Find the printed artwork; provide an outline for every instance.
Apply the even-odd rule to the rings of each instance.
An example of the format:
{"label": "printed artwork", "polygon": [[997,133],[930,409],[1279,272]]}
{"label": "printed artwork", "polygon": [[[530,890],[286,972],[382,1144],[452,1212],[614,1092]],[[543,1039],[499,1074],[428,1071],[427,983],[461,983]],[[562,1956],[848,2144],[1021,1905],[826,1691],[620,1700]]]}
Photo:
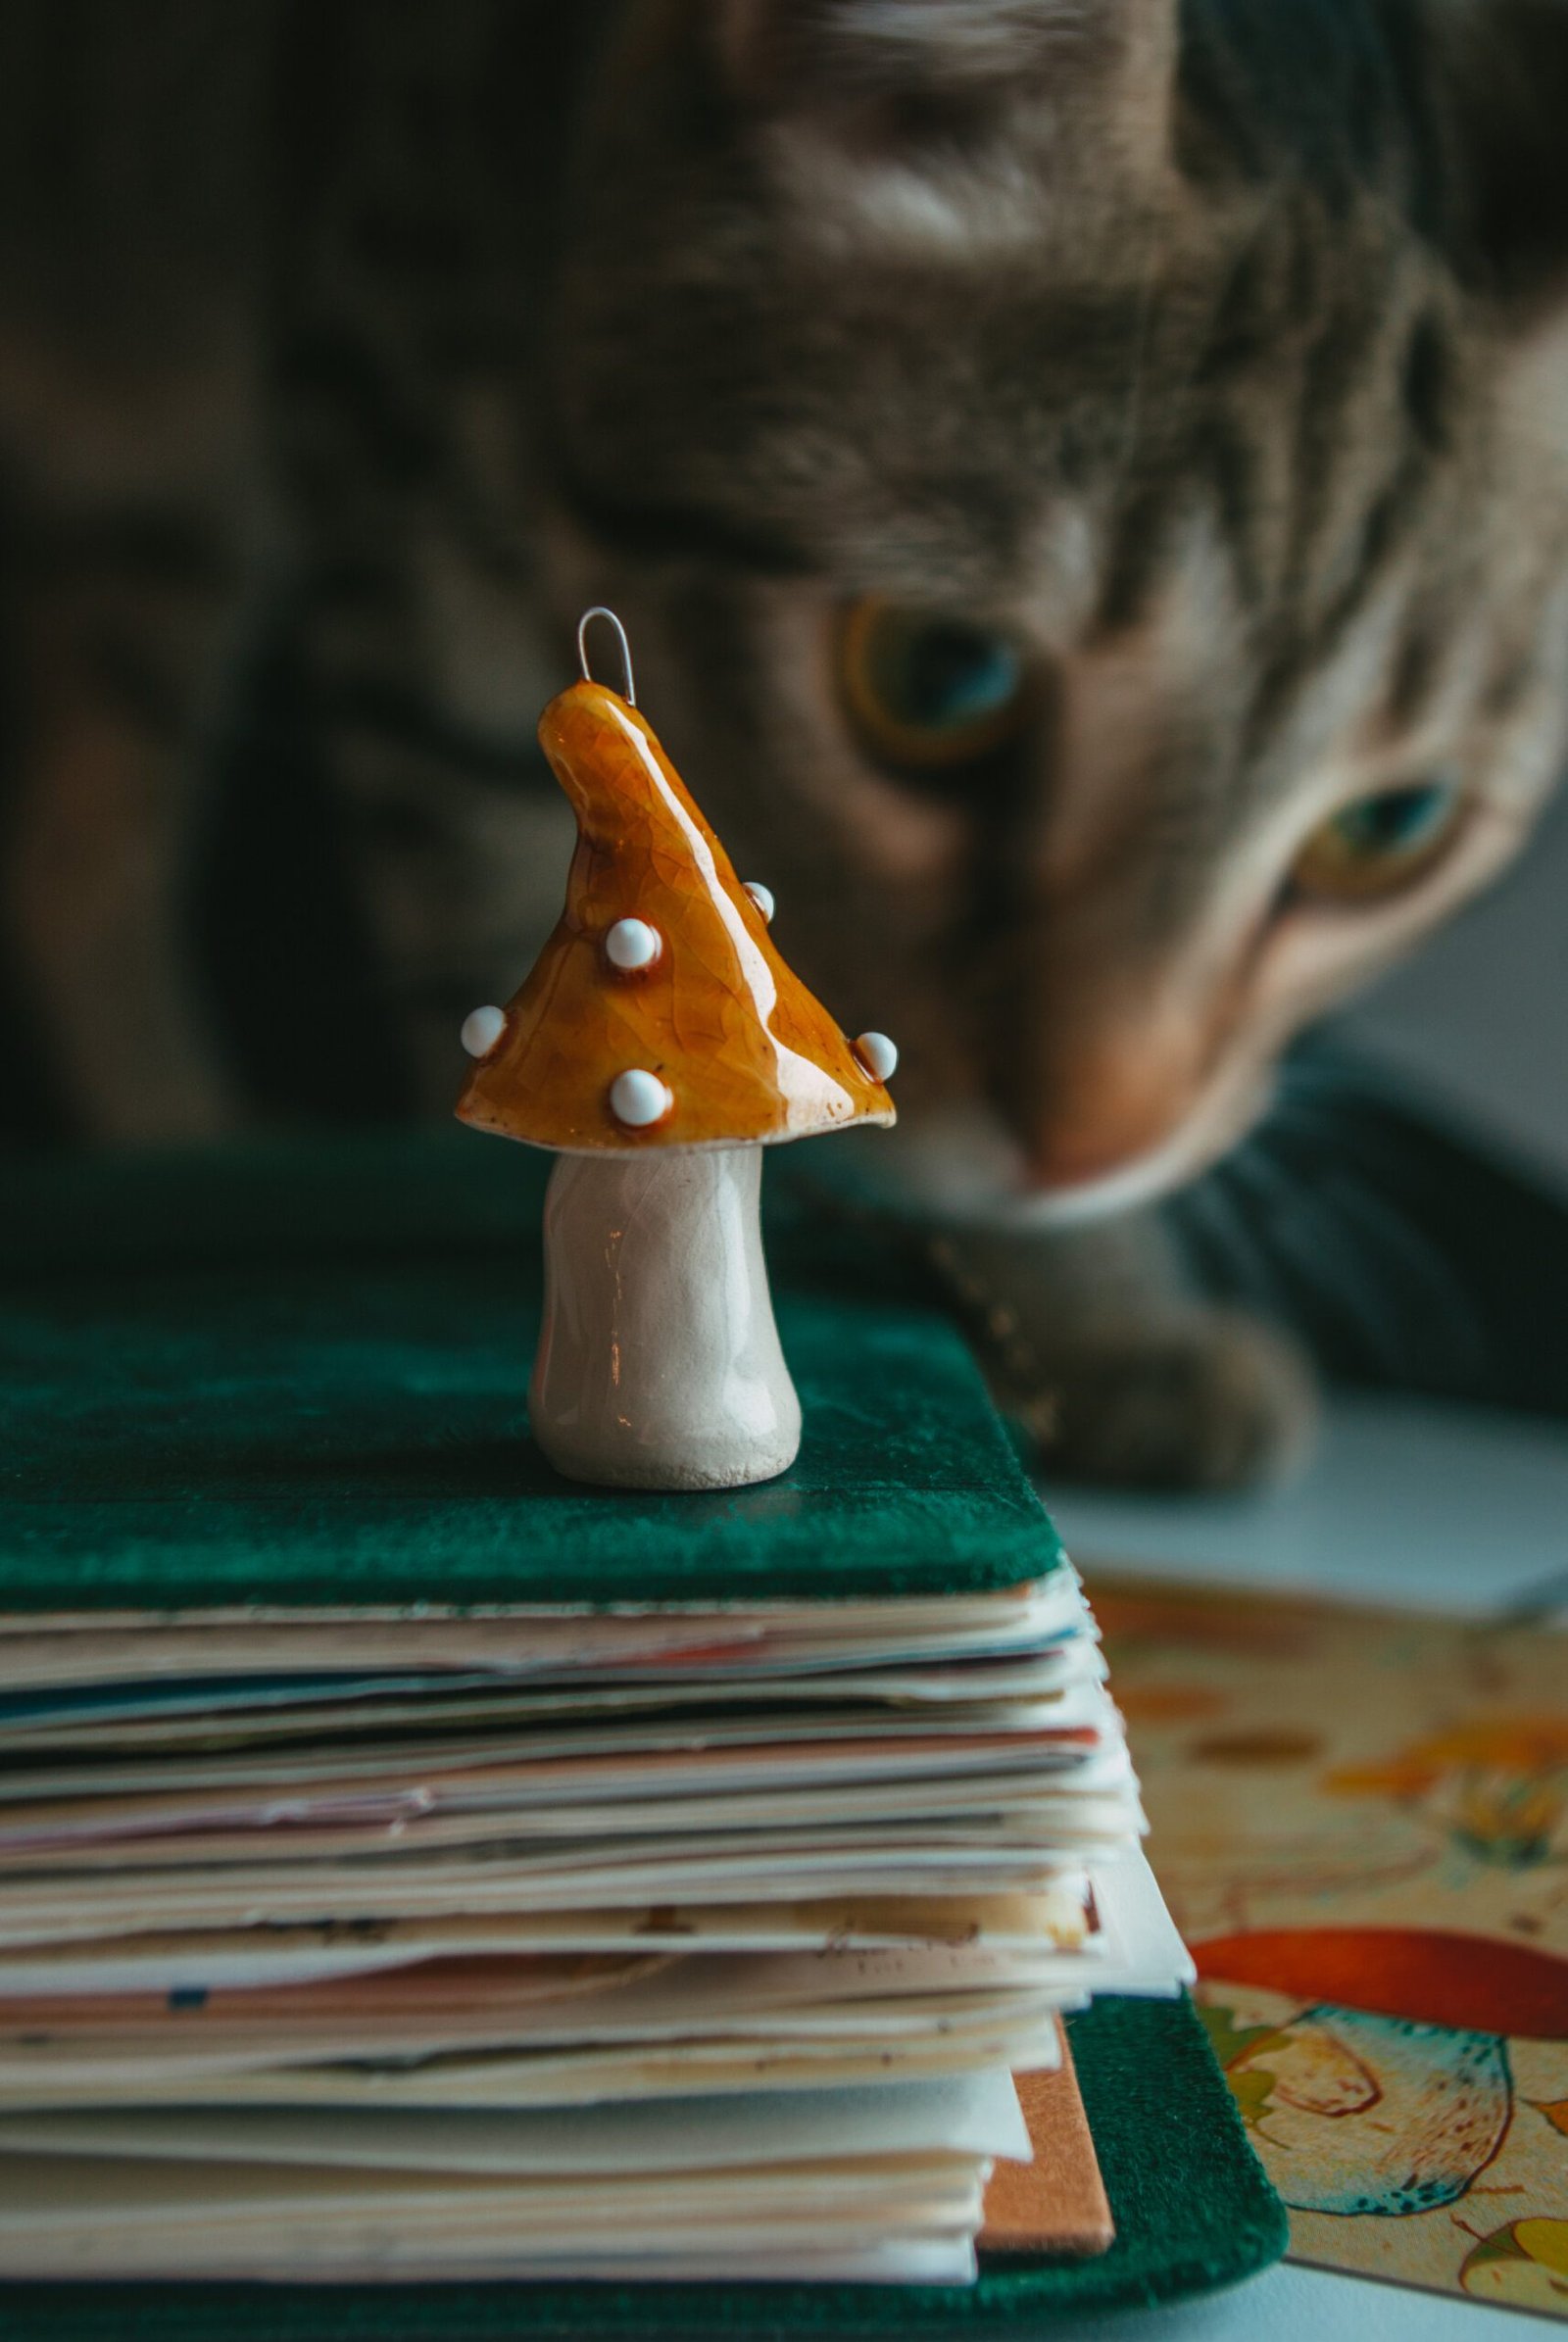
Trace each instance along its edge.
{"label": "printed artwork", "polygon": [[1199,2004],[1253,2142],[1291,2213],[1293,2258],[1568,2318],[1568,1636],[1529,1627],[1380,1614],[1311,1601],[1109,1581],[1100,1584],[1087,1572],[1147,1796],[1155,1870],[1200,1969]]}

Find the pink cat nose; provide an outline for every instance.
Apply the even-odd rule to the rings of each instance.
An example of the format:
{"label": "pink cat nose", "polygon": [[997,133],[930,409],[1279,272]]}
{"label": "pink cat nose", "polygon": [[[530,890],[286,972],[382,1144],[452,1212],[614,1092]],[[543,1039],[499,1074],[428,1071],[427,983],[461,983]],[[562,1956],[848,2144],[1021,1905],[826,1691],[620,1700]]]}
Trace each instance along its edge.
{"label": "pink cat nose", "polygon": [[1161,1051],[1101,1049],[1082,1053],[1070,1065],[1060,1064],[1042,1082],[1041,1093],[1014,1121],[1022,1121],[1029,1183],[1034,1189],[1054,1191],[1087,1186],[1125,1170],[1157,1152],[1178,1132],[1193,1106],[1195,1087],[1189,1067]]}
{"label": "pink cat nose", "polygon": [[1027,1163],[1028,1186],[1036,1191],[1054,1192],[1089,1186],[1125,1170],[1156,1149],[1169,1133],[1163,1129],[1121,1136],[1085,1132],[1054,1133],[1032,1147]]}

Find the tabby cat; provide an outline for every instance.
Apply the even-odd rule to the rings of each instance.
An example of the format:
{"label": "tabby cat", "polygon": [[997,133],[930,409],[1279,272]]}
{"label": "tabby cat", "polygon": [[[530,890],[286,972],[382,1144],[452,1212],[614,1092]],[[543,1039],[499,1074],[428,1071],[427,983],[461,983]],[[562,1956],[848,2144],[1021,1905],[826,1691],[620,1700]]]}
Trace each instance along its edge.
{"label": "tabby cat", "polygon": [[[641,699],[744,869],[777,893],[780,943],[851,1029],[888,1027],[902,1044],[901,1127],[864,1168],[917,1221],[1006,1389],[1065,1464],[1122,1479],[1231,1481],[1280,1462],[1310,1418],[1310,1374],[1287,1337],[1184,1286],[1158,1201],[1231,1147],[1258,1112],[1287,1037],[1411,945],[1517,852],[1563,757],[1568,721],[1568,0],[8,0],[0,16],[0,434],[10,701],[4,942],[19,1017],[78,1129],[115,1141],[203,1135],[254,1114],[205,983],[204,844],[220,814],[220,739],[265,628],[289,632],[376,982],[318,1004],[343,1054],[390,1002],[423,1100],[450,1101],[461,1013],[512,989],[559,901],[568,819],[529,746],[585,604],[612,603],[631,631]],[[288,895],[272,908],[276,979],[293,950]]]}

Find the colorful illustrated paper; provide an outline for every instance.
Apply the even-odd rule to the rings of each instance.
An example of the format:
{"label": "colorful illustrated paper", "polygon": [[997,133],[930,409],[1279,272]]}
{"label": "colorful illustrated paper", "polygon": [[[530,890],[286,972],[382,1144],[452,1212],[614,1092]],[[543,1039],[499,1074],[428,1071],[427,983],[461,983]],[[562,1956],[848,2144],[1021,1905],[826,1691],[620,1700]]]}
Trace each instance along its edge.
{"label": "colorful illustrated paper", "polygon": [[1152,1853],[1170,1908],[1198,1960],[1201,2012],[1255,2146],[1288,2207],[1295,2259],[1568,2318],[1568,1637],[1537,1628],[1388,1615],[1309,1601],[1102,1580],[1088,1573],[1152,1818]]}

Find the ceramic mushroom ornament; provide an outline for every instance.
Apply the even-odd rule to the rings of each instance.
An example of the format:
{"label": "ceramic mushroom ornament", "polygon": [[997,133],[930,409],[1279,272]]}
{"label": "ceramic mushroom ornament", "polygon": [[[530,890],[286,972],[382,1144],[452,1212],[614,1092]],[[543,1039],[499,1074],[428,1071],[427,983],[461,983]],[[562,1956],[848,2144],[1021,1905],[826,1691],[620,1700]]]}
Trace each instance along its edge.
{"label": "ceramic mushroom ornament", "polygon": [[[762,1148],[857,1122],[891,1124],[894,1046],[879,1034],[850,1042],[781,957],[768,934],[773,903],[764,886],[743,884],[635,704],[628,649],[612,612],[591,610],[578,630],[583,678],[545,707],[538,738],[576,816],[578,833],[563,916],[508,1008],[477,1008],[463,1027],[464,1044],[477,1059],[456,1110],[471,1126],[557,1151],[545,1206],[545,1312],[529,1393],[533,1434],[555,1467],[575,1479],[645,1488],[719,1488],[768,1479],[789,1467],[799,1448],[802,1413],[774,1327],[759,1216]],[[595,615],[616,627],[624,665],[624,697],[589,677],[584,632]]]}

